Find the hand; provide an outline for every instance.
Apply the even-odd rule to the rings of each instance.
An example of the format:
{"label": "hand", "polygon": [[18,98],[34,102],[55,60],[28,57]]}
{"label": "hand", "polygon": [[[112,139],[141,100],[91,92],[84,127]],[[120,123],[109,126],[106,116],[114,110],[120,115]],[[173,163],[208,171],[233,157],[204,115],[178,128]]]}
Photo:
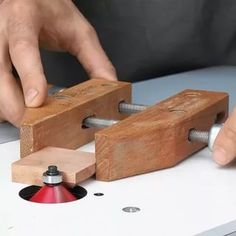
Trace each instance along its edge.
{"label": "hand", "polygon": [[232,161],[236,156],[236,108],[235,108],[230,116],[225,123],[223,127],[220,131],[214,143],[213,150],[213,157],[216,162],[220,165],[226,165]]}
{"label": "hand", "polygon": [[[100,44],[98,38],[94,29],[83,16],[76,7],[71,0],[59,0],[55,1],[43,0],[0,0],[0,14],[1,18],[0,25],[0,120],[7,120],[17,126],[19,126],[24,110],[25,105],[28,107],[37,107],[43,104],[47,93],[47,85],[40,57],[39,46],[49,49],[67,51],[78,58],[90,77],[101,77],[110,80],[116,80],[116,73],[111,63],[107,57]],[[12,64],[14,65],[19,75],[22,86],[22,91],[12,74]]]}

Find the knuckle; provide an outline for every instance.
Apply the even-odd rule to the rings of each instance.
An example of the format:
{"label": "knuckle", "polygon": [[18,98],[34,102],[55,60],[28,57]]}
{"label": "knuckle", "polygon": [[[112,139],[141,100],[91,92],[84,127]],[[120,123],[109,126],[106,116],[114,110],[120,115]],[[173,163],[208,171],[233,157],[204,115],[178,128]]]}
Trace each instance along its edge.
{"label": "knuckle", "polygon": [[32,19],[36,18],[36,12],[34,15],[34,10],[31,6],[31,5],[27,0],[27,5],[25,1],[13,1],[9,7],[8,11],[7,24],[7,32],[10,37],[12,34],[23,35],[29,32],[29,31],[34,32],[35,30],[35,23]]}
{"label": "knuckle", "polygon": [[28,71],[23,71],[20,76],[21,80],[25,80],[24,81],[23,87],[30,87],[31,82],[33,79],[34,75],[33,71],[30,71],[26,70]]}
{"label": "knuckle", "polygon": [[11,1],[9,6],[11,13],[13,13],[18,14],[18,13],[23,11],[24,7],[24,4],[22,4],[22,1],[18,1],[14,0],[12,1]]}
{"label": "knuckle", "polygon": [[115,75],[116,75],[116,69],[115,68],[109,60],[109,68],[111,72]]}
{"label": "knuckle", "polygon": [[236,140],[236,130],[229,125],[226,126],[226,124],[224,128],[223,127],[225,135],[227,139],[234,140]]}
{"label": "knuckle", "polygon": [[33,42],[28,39],[23,37],[21,37],[14,39],[10,39],[9,42],[10,47],[9,49],[11,53],[15,53],[14,52],[18,54],[19,53],[23,53],[27,51],[29,51],[35,48],[34,42]]}
{"label": "knuckle", "polygon": [[97,36],[96,32],[94,28],[91,24],[87,23],[89,24],[86,24],[84,28],[84,32],[86,37],[91,38]]}
{"label": "knuckle", "polygon": [[47,89],[47,84],[43,71],[38,71],[39,70],[35,71],[26,71],[22,72],[21,77],[22,84],[24,91],[26,91],[32,87],[37,87],[37,88],[40,92],[48,90]]}
{"label": "knuckle", "polygon": [[30,45],[29,41],[25,39],[21,38],[16,40],[15,41],[12,45],[12,49],[13,48],[16,50],[23,50],[27,49]]}
{"label": "knuckle", "polygon": [[29,12],[29,10],[32,11],[32,8],[33,4],[31,4],[31,1],[27,1],[11,0],[10,2],[9,0],[8,9],[9,13],[14,14],[13,16],[22,16],[24,12]]}

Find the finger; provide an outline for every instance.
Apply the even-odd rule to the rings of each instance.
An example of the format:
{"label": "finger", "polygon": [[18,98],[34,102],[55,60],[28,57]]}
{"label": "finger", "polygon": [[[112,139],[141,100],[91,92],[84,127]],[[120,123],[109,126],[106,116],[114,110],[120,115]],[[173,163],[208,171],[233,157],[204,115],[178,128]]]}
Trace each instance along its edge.
{"label": "finger", "polygon": [[117,76],[114,68],[111,62],[108,58],[103,49],[100,43],[97,35],[94,29],[82,15],[78,10],[75,17],[73,28],[73,35],[74,33],[73,39],[71,42],[71,48],[70,52],[75,55],[80,62],[83,66],[90,77],[91,78],[104,78],[110,80],[117,80]]}
{"label": "finger", "polygon": [[24,106],[24,102],[23,95],[15,80],[15,79],[12,74],[8,73],[7,73],[2,74],[1,72],[0,85],[0,107],[2,115],[1,116],[2,120],[6,120],[18,127],[19,127],[23,116],[25,107]]}
{"label": "finger", "polygon": [[9,48],[11,59],[18,73],[21,80],[23,89],[25,102],[26,106],[31,107],[37,107],[43,104],[46,96],[47,86],[45,76],[43,70],[39,49],[38,42],[38,34],[37,29],[34,29],[34,25],[29,24],[29,18],[28,21],[15,23],[15,22],[9,24],[8,36],[9,38]]}
{"label": "finger", "polygon": [[8,46],[3,39],[0,43],[0,119],[1,121],[6,120],[7,120],[16,126],[19,126],[23,115],[24,113],[24,103],[23,96],[21,90],[17,84],[16,81],[11,72],[11,65],[10,58],[8,52]]}
{"label": "finger", "polygon": [[220,165],[226,165],[232,161],[236,156],[236,109],[234,109],[232,113],[220,131],[215,141],[213,148],[213,159]]}

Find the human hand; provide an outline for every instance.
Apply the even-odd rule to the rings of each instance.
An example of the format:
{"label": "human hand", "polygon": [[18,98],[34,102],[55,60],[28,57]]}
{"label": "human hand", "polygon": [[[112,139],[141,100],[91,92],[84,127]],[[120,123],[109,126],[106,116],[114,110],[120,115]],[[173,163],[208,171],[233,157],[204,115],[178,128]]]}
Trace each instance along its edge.
{"label": "human hand", "polygon": [[227,120],[217,136],[213,146],[213,159],[220,165],[226,165],[235,159],[236,155],[236,108],[235,108],[232,113]]}
{"label": "human hand", "polygon": [[[28,107],[37,107],[43,104],[47,93],[47,85],[40,57],[39,46],[52,50],[68,51],[78,59],[85,69],[90,77],[101,77],[110,80],[116,80],[116,75],[115,70],[102,48],[95,31],[93,28],[78,10],[71,0],[59,0],[55,1],[41,0],[0,0],[0,13],[1,17],[0,26],[0,120],[8,120],[18,127],[23,116],[25,104]],[[22,86],[22,90],[17,83],[12,73],[12,63],[17,70]]]}

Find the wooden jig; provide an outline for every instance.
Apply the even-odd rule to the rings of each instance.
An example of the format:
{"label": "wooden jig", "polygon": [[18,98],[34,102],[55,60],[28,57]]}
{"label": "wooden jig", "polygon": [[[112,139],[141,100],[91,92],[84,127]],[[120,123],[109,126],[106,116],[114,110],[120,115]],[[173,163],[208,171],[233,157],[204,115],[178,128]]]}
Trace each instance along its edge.
{"label": "wooden jig", "polygon": [[[214,123],[223,122],[227,118],[228,110],[228,93],[194,90],[186,90],[138,113],[128,116],[120,113],[118,107],[121,101],[131,102],[131,85],[123,82],[111,82],[104,80],[96,79],[83,83],[59,93],[49,98],[44,106],[40,108],[27,110],[21,129],[21,155],[22,159],[12,164],[13,181],[22,183],[42,185],[41,177],[48,165],[58,165],[64,176],[64,181],[70,185],[75,185],[95,174],[98,180],[109,181],[171,167],[175,165],[206,145],[199,142],[192,142],[188,140],[190,129],[209,130]],[[82,121],[89,116],[111,119],[122,120],[116,124],[99,131],[95,128],[82,128]],[[93,140],[95,132],[95,154],[64,149],[74,149]]]}

